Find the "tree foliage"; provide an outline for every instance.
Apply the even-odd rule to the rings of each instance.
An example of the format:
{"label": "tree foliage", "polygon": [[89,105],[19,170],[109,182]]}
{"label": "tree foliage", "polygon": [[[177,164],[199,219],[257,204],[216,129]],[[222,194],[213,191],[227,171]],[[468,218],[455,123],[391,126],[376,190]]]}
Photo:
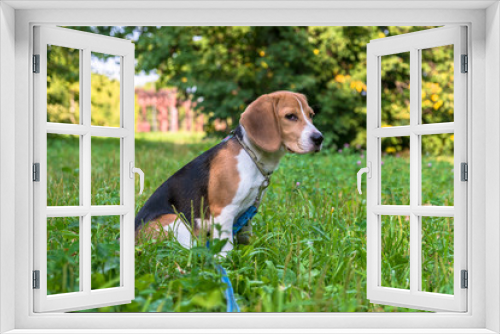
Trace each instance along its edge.
{"label": "tree foliage", "polygon": [[[230,128],[234,127],[246,106],[259,96],[277,90],[290,90],[306,94],[310,104],[316,112],[315,124],[326,135],[328,144],[339,146],[345,143],[364,145],[366,138],[366,45],[371,40],[422,30],[430,27],[244,27],[209,26],[203,27],[149,27],[71,27],[77,29],[119,37],[132,39],[136,45],[137,72],[156,72],[160,77],[157,87],[174,86],[179,88],[179,93],[198,102],[196,108],[209,116],[210,120],[217,118],[227,120]],[[453,59],[453,49],[444,47],[423,51],[423,63],[422,112],[424,122],[441,122],[453,120],[453,72],[449,61]],[[383,64],[383,118],[387,125],[396,126],[409,119],[409,55],[401,54]]]}
{"label": "tree foliage", "polygon": [[[62,47],[54,45],[49,45],[47,51],[47,121],[51,122],[80,124],[80,52],[76,49]],[[118,79],[111,78],[106,75],[97,73],[91,72],[91,124],[101,126],[120,126],[120,83]],[[97,54],[102,57],[104,54]]]}
{"label": "tree foliage", "polygon": [[79,50],[70,48],[65,48],[53,45],[47,46],[47,121],[52,122],[78,124],[80,115],[79,100],[80,91],[79,76]]}

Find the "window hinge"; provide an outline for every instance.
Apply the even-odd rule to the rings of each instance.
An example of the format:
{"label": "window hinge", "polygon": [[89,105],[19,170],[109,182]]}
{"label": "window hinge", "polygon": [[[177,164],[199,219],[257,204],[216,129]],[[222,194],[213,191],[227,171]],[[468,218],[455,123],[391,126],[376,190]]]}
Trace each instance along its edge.
{"label": "window hinge", "polygon": [[461,288],[463,289],[467,289],[468,287],[468,271],[466,270],[461,270]]}
{"label": "window hinge", "polygon": [[40,271],[38,270],[34,270],[32,275],[33,285],[32,284],[33,289],[40,289]]}
{"label": "window hinge", "polygon": [[468,164],[466,163],[461,163],[461,181],[468,181]]}
{"label": "window hinge", "polygon": [[462,56],[461,54],[461,73],[468,73],[468,55],[463,54]]}
{"label": "window hinge", "polygon": [[40,73],[40,55],[38,54],[34,54],[33,57],[33,73]]}
{"label": "window hinge", "polygon": [[38,163],[34,163],[33,166],[33,171],[32,169],[33,175],[33,181],[35,182],[39,182],[40,180],[40,164]]}

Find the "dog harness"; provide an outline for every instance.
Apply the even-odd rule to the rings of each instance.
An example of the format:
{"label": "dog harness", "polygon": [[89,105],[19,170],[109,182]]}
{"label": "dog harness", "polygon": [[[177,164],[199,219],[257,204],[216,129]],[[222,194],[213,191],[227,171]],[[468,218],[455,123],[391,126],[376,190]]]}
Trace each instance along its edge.
{"label": "dog harness", "polygon": [[237,218],[233,224],[233,236],[237,233],[254,217],[257,212],[261,202],[265,189],[269,186],[270,182],[270,177],[272,174],[272,172],[266,172],[261,164],[258,160],[256,155],[239,137],[235,135],[234,130],[222,141],[225,142],[234,137],[250,157],[254,163],[257,168],[261,173],[265,177],[259,188],[257,196],[252,206],[251,206]]}
{"label": "dog harness", "polygon": [[239,143],[242,147],[247,153],[250,157],[258,169],[264,177],[264,179],[260,187],[259,188],[258,194],[254,203],[254,206],[258,209],[259,206],[261,201],[264,190],[269,186],[270,182],[270,176],[272,175],[272,171],[270,172],[266,172],[263,168],[262,164],[259,162],[255,153],[237,136],[236,137],[233,133],[233,137],[236,138]]}

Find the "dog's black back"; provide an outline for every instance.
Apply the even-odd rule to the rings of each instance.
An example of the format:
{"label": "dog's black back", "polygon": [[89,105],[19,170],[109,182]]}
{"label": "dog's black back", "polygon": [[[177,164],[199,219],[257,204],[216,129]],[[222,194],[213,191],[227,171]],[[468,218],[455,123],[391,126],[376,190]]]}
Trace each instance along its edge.
{"label": "dog's black back", "polygon": [[[213,159],[219,150],[225,147],[227,142],[223,141],[205,152],[190,162],[165,181],[152,195],[146,202],[137,215],[135,219],[135,230],[137,230],[143,225],[165,214],[183,214],[190,224],[194,219],[202,217],[202,198],[203,200],[203,216],[208,218],[209,214],[208,206],[209,202],[208,195],[208,187],[210,166]],[[235,132],[235,135],[241,136],[241,131],[238,127]]]}

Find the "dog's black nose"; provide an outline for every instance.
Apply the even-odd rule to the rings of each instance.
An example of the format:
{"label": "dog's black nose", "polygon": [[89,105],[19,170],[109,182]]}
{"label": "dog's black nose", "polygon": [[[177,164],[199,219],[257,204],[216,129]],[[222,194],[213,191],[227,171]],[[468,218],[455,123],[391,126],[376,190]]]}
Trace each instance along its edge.
{"label": "dog's black nose", "polygon": [[324,138],[320,132],[316,132],[312,134],[310,138],[311,138],[312,142],[317,146],[320,146],[323,141]]}

